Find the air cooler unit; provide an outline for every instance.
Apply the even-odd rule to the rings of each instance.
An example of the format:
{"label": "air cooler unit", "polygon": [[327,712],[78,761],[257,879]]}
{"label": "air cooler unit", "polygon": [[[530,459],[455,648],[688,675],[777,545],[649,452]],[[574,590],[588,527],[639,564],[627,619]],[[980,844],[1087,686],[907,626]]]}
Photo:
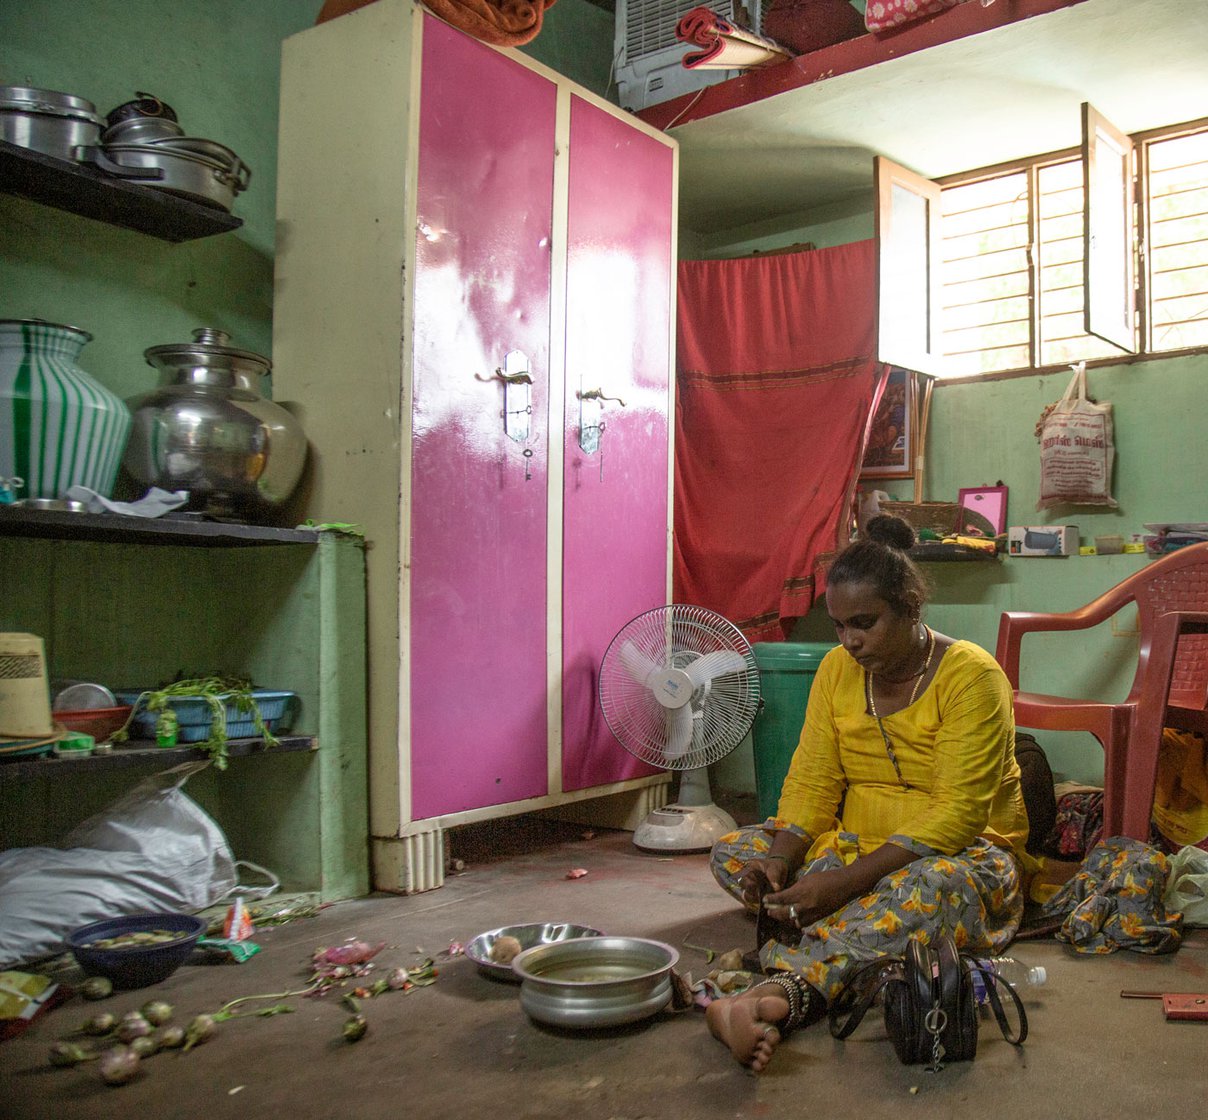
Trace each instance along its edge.
{"label": "air cooler unit", "polygon": [[[640,110],[738,75],[739,70],[687,69],[682,64],[683,56],[696,48],[677,39],[674,30],[684,14],[702,4],[702,0],[616,0],[616,14],[614,55],[617,61],[616,77],[620,104],[625,109]],[[757,34],[761,34],[761,0],[720,0],[707,5],[712,11]]]}

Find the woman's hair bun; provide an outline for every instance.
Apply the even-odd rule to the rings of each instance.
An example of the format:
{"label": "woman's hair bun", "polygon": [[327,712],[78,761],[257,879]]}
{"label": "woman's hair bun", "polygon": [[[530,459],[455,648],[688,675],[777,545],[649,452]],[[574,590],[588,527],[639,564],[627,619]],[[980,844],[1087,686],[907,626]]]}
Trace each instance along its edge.
{"label": "woman's hair bun", "polygon": [[865,533],[870,540],[904,552],[910,549],[916,542],[917,538],[913,527],[902,518],[887,514],[881,514],[870,519],[866,526]]}

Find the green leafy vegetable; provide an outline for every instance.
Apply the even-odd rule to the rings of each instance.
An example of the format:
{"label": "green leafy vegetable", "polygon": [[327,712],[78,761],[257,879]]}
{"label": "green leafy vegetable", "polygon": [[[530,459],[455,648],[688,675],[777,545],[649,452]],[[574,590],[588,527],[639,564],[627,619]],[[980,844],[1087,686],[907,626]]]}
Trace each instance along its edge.
{"label": "green leafy vegetable", "polygon": [[255,729],[267,748],[280,742],[268,729],[257,705],[250,682],[241,678],[210,676],[179,680],[158,689],[145,691],[139,695],[125,724],[112,737],[114,741],[123,741],[129,738],[129,725],[140,711],[157,713],[156,736],[171,736],[175,731],[177,719],[172,701],[182,699],[203,699],[211,711],[210,735],[207,740],[192,745],[208,753],[216,769],[227,768],[227,711],[228,705],[240,714],[251,717]]}

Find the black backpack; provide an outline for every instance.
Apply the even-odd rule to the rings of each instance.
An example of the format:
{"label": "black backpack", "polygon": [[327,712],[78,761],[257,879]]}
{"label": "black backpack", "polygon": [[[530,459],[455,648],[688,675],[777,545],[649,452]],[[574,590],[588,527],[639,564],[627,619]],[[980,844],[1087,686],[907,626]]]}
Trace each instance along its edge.
{"label": "black backpack", "polygon": [[1033,855],[1045,854],[1047,841],[1056,824],[1057,810],[1053,774],[1044,751],[1034,737],[1026,733],[1016,732],[1015,755],[1021,771],[1021,788],[1029,823],[1029,832],[1026,850]]}

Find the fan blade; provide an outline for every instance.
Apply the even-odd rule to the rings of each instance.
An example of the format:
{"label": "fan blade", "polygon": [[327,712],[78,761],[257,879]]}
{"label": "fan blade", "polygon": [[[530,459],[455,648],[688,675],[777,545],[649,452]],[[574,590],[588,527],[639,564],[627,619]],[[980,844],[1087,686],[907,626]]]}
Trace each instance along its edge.
{"label": "fan blade", "polygon": [[694,722],[689,705],[680,708],[668,710],[666,714],[667,726],[667,744],[664,751],[665,758],[669,761],[679,759],[692,748]]}
{"label": "fan blade", "polygon": [[619,660],[633,679],[644,685],[650,674],[660,667],[631,641],[626,641],[621,646],[619,652]]}
{"label": "fan blade", "polygon": [[746,670],[748,666],[746,659],[739,652],[731,650],[719,650],[704,655],[685,667],[685,671],[692,682],[694,688],[699,688],[717,677]]}

